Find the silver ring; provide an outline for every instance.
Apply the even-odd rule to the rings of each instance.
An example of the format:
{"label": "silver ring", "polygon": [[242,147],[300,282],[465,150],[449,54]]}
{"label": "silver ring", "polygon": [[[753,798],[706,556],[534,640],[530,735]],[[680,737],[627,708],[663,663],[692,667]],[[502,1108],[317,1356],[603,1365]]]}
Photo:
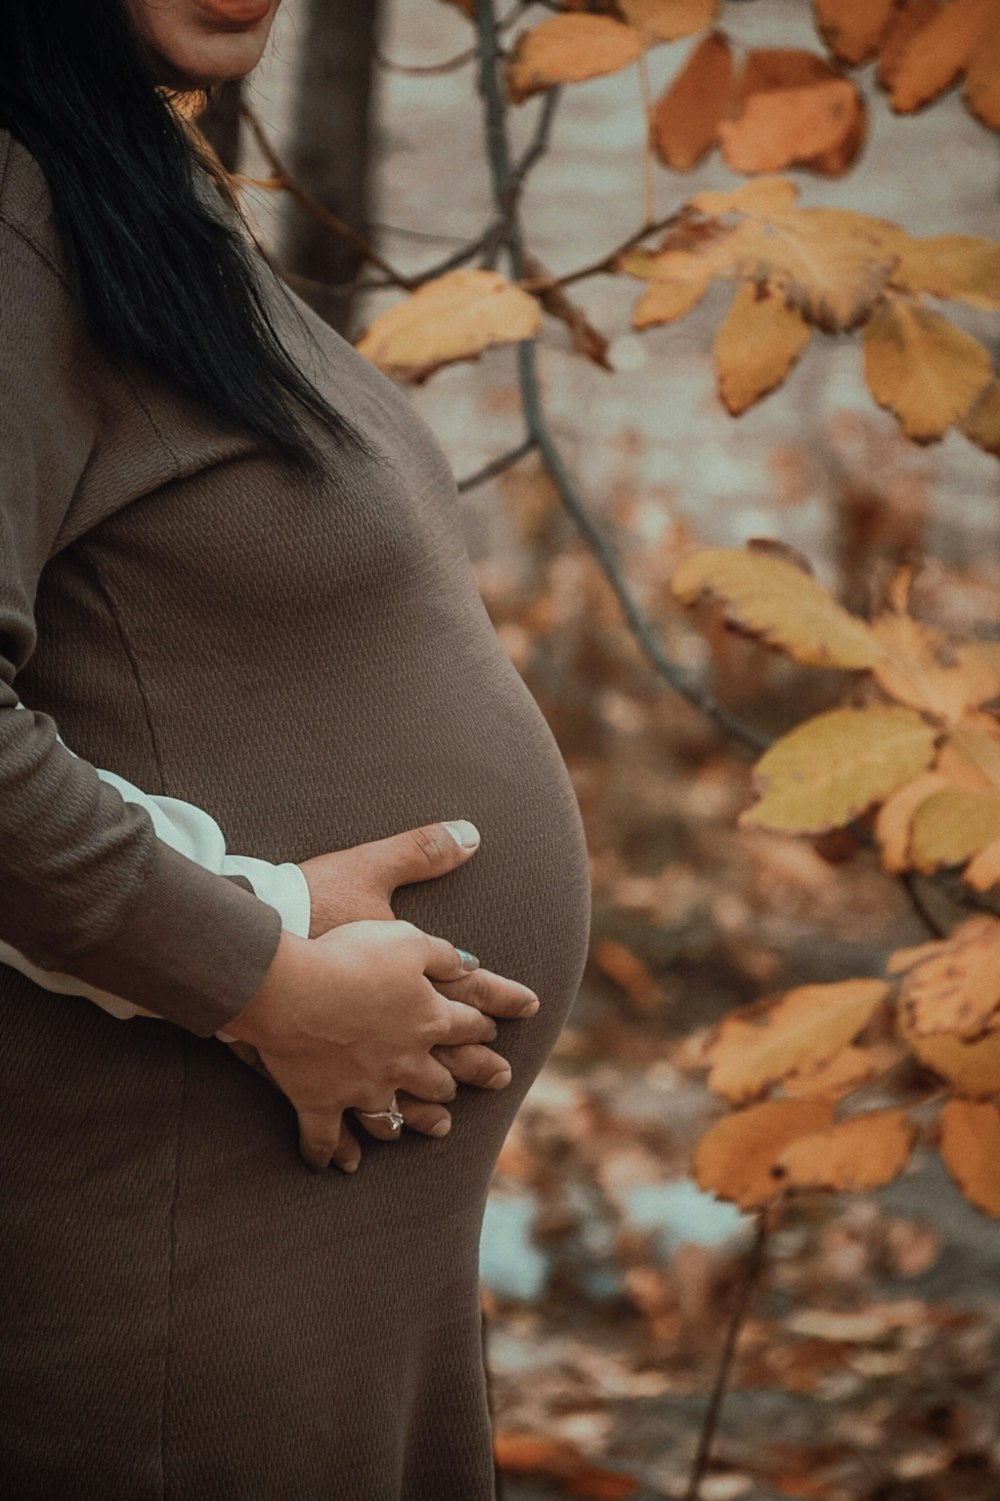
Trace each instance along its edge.
{"label": "silver ring", "polygon": [[398,1108],[396,1094],[394,1093],[389,1107],[381,1111],[366,1111],[355,1108],[355,1113],[370,1119],[386,1119],[393,1130],[400,1129],[404,1123],[404,1119]]}

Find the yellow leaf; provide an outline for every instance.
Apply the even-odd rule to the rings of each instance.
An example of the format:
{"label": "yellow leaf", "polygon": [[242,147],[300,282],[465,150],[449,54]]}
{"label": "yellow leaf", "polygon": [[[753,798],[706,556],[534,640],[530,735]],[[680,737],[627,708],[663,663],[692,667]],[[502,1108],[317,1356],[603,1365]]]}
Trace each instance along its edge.
{"label": "yellow leaf", "polygon": [[759,240],[742,255],[737,270],[743,278],[779,289],[789,305],[801,311],[806,320],[829,332],[852,329],[865,319],[884,288],[896,257],[887,231],[896,227],[849,211],[833,209],[794,209],[769,215]]}
{"label": "yellow leaf", "polygon": [[[953,730],[940,758],[940,768],[948,777],[952,784],[972,790],[989,790],[1000,791],[1000,725],[991,714],[970,714]],[[996,670],[997,663],[984,657],[988,670]]]}
{"label": "yellow leaf", "polygon": [[757,763],[755,780],[762,792],[758,803],[740,816],[741,826],[762,827],[798,833],[819,833],[843,826],[923,771],[934,757],[935,730],[912,709],[879,706],[863,709],[836,709],[809,719],[776,742]]}
{"label": "yellow leaf", "polygon": [[851,1117],[794,1140],[778,1157],[776,1164],[779,1181],[791,1188],[866,1192],[884,1185],[901,1173],[909,1158],[915,1132],[903,1109],[870,1111]]}
{"label": "yellow leaf", "polygon": [[783,1090],[794,1098],[838,1100],[889,1067],[896,1059],[894,1051],[887,1047],[861,1047],[852,1045],[814,1069],[791,1074],[782,1081]]}
{"label": "yellow leaf", "polygon": [[714,344],[714,357],[721,398],[731,414],[738,416],[783,382],[809,342],[811,330],[798,311],[789,307],[766,287],[757,287],[746,283],[738,287],[728,312],[717,332]]}
{"label": "yellow leaf", "polygon": [[940,1121],[940,1153],[952,1177],[968,1200],[978,1209],[990,1216],[1000,1216],[1000,1113],[993,1104],[976,1104],[961,1100],[950,1100],[943,1108]]}
{"label": "yellow leaf", "polygon": [[707,216],[716,216],[736,212],[752,215],[756,214],[764,216],[792,207],[798,196],[798,187],[788,179],[777,176],[763,176],[743,184],[732,192],[706,190],[696,195],[690,202],[691,208]]}
{"label": "yellow leaf", "polygon": [[922,710],[945,721],[958,722],[968,709],[992,700],[1000,691],[1000,672],[973,651],[953,645],[940,633],[903,614],[890,612],[873,621],[871,629],[884,654],[874,665],[874,674],[881,687],[897,701]]}
{"label": "yellow leaf", "polygon": [[778,1100],[764,1102],[724,1117],[715,1123],[701,1139],[694,1155],[693,1169],[695,1178],[701,1188],[733,1201],[743,1210],[760,1208],[770,1202],[781,1187],[772,1174],[772,1167],[785,1148],[798,1138],[823,1128],[832,1121],[833,1107],[829,1101]]}
{"label": "yellow leaf", "polygon": [[905,970],[898,999],[907,1033],[919,1036],[948,1033],[973,1041],[1000,1026],[1000,919],[979,914],[964,921],[947,939],[891,955],[890,971]]}
{"label": "yellow leaf", "polygon": [[984,892],[991,890],[1000,880],[1000,838],[988,844],[973,856],[963,873],[963,881],[974,890]]}
{"label": "yellow leaf", "polygon": [[605,16],[585,14],[557,14],[542,21],[532,29],[519,35],[508,60],[506,80],[508,97],[512,103],[518,103],[555,84],[579,82],[618,71],[635,61],[643,52],[642,40],[634,28]]}
{"label": "yellow leaf", "polygon": [[1000,381],[993,380],[985,388],[974,404],[958,424],[966,436],[985,451],[1000,457]]}
{"label": "yellow leaf", "polygon": [[951,234],[922,238],[900,235],[897,245],[899,260],[892,273],[891,282],[895,286],[945,299],[960,300],[972,306],[989,309],[1000,308],[1000,243],[978,236]]}
{"label": "yellow leaf", "polygon": [[870,668],[879,658],[879,647],[866,623],[843,609],[821,585],[795,565],[770,553],[745,549],[704,549],[691,554],[675,571],[672,588],[676,598],[688,604],[707,599],[720,602],[726,607],[727,619],[760,638],[768,645],[781,648],[803,665],[852,669]]}
{"label": "yellow leaf", "polygon": [[984,124],[995,129],[1000,129],[1000,27],[995,22],[983,30],[967,62],[964,92],[966,102],[971,112]]}
{"label": "yellow leaf", "polygon": [[964,415],[993,375],[989,353],[980,342],[935,312],[894,299],[886,301],[874,314],[864,328],[865,373],[870,390],[878,404],[894,411],[908,436],[918,442],[928,442],[940,438],[949,426]]}
{"label": "yellow leaf", "polygon": [[677,171],[689,171],[716,142],[719,124],[731,107],[735,92],[732,56],[728,43],[723,36],[713,33],[706,37],[693,50],[685,65],[656,104],[651,121],[652,138],[661,160],[670,168]]}
{"label": "yellow leaf", "polygon": [[734,171],[746,173],[779,171],[795,164],[806,164],[835,176],[844,172],[854,159],[864,139],[864,103],[856,86],[849,79],[835,77],[807,85],[754,92],[748,97],[742,114],[735,120],[721,120],[718,131],[725,160]]}
{"label": "yellow leaf", "polygon": [[939,771],[926,771],[901,787],[884,801],[878,812],[875,824],[876,837],[881,849],[883,867],[889,872],[896,873],[912,868],[910,853],[910,843],[912,819],[918,808],[933,794],[947,787],[948,781]]}
{"label": "yellow leaf", "polygon": [[816,1069],[841,1051],[864,1029],[889,990],[884,981],[860,979],[825,985],[810,985],[793,989],[762,1015],[752,1006],[749,1020],[738,1012],[723,1021],[706,1055],[711,1067],[709,1087],[735,1104],[742,1104],[763,1093],[793,1073]]}
{"label": "yellow leaf", "polygon": [[912,112],[935,98],[953,83],[965,68],[974,48],[984,34],[995,0],[950,0],[938,8],[937,14],[910,39],[896,65],[891,94],[892,108],[900,112]]}
{"label": "yellow leaf", "polygon": [[825,41],[836,57],[852,66],[862,62],[876,50],[892,16],[895,0],[814,0],[818,26]]}
{"label": "yellow leaf", "polygon": [[542,320],[537,300],[491,270],[461,268],[429,282],[374,320],[357,344],[358,350],[385,371],[398,372],[419,380],[444,363],[474,357],[491,344],[533,338]]}
{"label": "yellow leaf", "polygon": [[946,788],[933,794],[917,809],[912,821],[911,858],[914,869],[927,873],[944,866],[961,864],[993,840],[1000,837],[1000,794]]}
{"label": "yellow leaf", "polygon": [[1000,1094],[1000,1034],[994,1033],[979,1041],[969,1043],[945,1034],[930,1037],[914,1035],[904,1031],[904,1037],[920,1061],[940,1076],[958,1094],[965,1098],[980,1099]]}
{"label": "yellow leaf", "polygon": [[[632,315],[632,325],[637,329],[672,322],[687,314],[701,300],[715,276],[711,266],[690,256],[686,266],[676,265],[679,274],[676,280],[657,280],[651,283],[635,305]],[[678,263],[683,252],[677,254]]]}
{"label": "yellow leaf", "polygon": [[646,41],[672,42],[706,29],[714,22],[719,0],[619,0],[620,9],[630,24],[638,30]]}

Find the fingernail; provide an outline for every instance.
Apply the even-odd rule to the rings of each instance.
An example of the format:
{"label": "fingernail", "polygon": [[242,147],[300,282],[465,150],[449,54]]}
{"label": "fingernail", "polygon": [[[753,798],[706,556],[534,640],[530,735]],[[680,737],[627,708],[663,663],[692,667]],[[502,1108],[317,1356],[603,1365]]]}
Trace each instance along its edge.
{"label": "fingernail", "polygon": [[452,1124],[449,1117],[440,1121],[432,1127],[429,1134],[436,1137],[443,1137],[449,1133]]}
{"label": "fingernail", "polygon": [[341,1165],[343,1170],[348,1173],[354,1173],[357,1169],[360,1161],[356,1160],[351,1162],[347,1162]]}
{"label": "fingernail", "polygon": [[502,1069],[495,1074],[491,1079],[487,1081],[486,1087],[497,1089],[502,1088],[510,1082],[512,1075],[510,1069]]}
{"label": "fingernail", "polygon": [[477,827],[467,820],[457,820],[443,823],[443,827],[448,831],[457,844],[464,848],[474,847],[478,845],[481,837]]}
{"label": "fingernail", "polygon": [[458,953],[462,967],[465,971],[472,971],[478,968],[480,962],[476,956],[461,948],[457,948],[456,951]]}
{"label": "fingernail", "polygon": [[526,1004],[522,1010],[518,1014],[519,1017],[527,1017],[533,1015],[539,1010],[540,1004],[538,998],[534,998]]}
{"label": "fingernail", "polygon": [[495,1040],[498,1035],[498,1028],[495,1022],[491,1024],[491,1029],[487,1036],[487,1040]]}

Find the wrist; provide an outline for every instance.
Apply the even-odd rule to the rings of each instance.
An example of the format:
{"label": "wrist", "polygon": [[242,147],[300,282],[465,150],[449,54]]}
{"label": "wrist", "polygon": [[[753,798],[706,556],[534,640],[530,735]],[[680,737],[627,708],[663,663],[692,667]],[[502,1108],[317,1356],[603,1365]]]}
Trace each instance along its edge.
{"label": "wrist", "polygon": [[274,956],[262,983],[244,1010],[226,1022],[226,1037],[249,1043],[260,1050],[265,1050],[287,1032],[289,1011],[305,968],[310,958],[311,942],[282,929]]}

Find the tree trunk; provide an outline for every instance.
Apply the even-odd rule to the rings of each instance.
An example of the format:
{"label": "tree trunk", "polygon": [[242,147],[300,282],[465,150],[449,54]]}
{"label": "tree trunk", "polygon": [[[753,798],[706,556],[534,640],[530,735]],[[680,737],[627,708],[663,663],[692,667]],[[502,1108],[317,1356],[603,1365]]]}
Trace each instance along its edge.
{"label": "tree trunk", "polygon": [[239,79],[224,83],[212,91],[207,109],[199,118],[198,124],[229,172],[238,171],[239,159],[241,87]]}
{"label": "tree trunk", "polygon": [[[367,219],[373,58],[382,0],[303,0],[301,39],[293,84],[294,100],[290,139],[284,155],[293,178],[332,212],[362,233]],[[329,290],[356,277],[361,260],[355,251],[293,202],[289,202],[284,239],[283,269],[293,287],[344,337],[350,336],[351,298]]]}

